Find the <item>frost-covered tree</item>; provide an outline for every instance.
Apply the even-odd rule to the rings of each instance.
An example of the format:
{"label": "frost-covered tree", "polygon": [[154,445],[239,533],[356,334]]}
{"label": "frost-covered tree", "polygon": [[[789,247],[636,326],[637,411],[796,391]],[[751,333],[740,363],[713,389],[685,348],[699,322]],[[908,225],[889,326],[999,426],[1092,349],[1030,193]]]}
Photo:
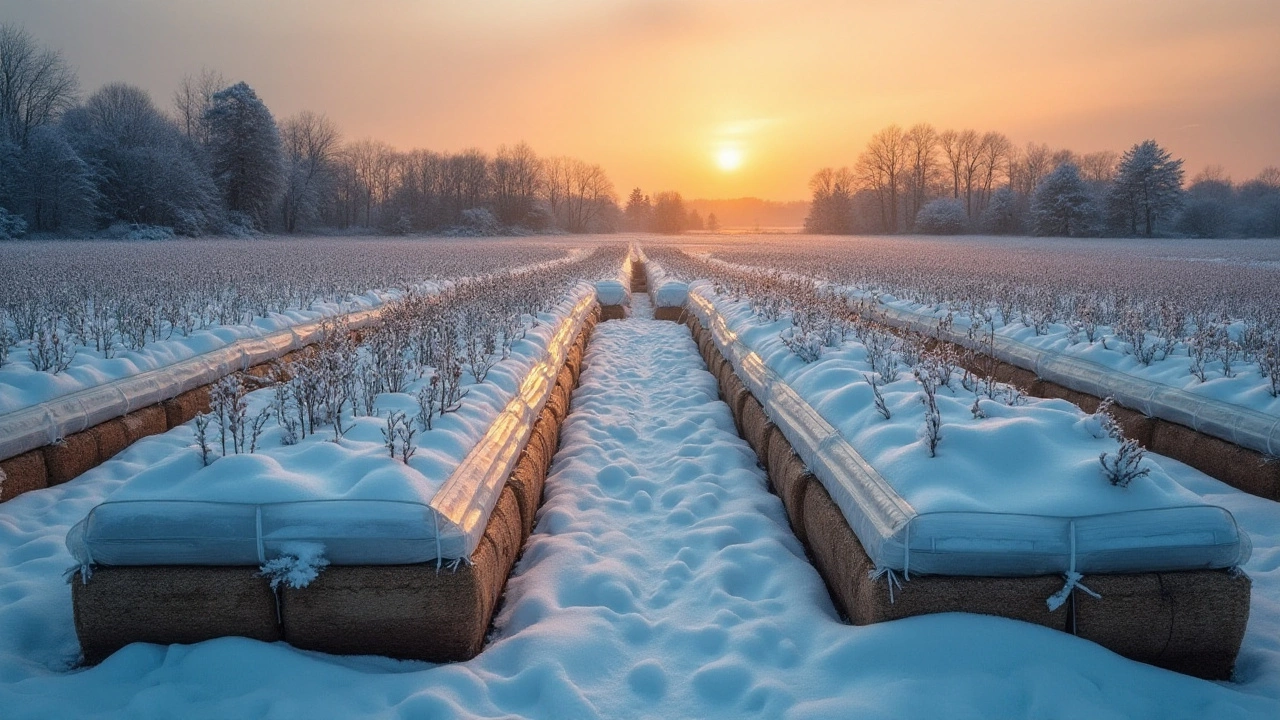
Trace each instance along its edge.
{"label": "frost-covered tree", "polygon": [[1121,156],[1108,198],[1108,209],[1116,229],[1126,234],[1152,236],[1161,224],[1170,222],[1182,203],[1183,168],[1181,159],[1175,159],[1153,140],[1146,140],[1132,147]]}
{"label": "frost-covered tree", "polygon": [[968,218],[964,201],[954,198],[939,198],[925,204],[917,215],[915,223],[917,231],[925,234],[948,235],[955,235],[964,232],[967,226]]}
{"label": "frost-covered tree", "polygon": [[1033,195],[1030,212],[1032,229],[1036,235],[1064,237],[1077,236],[1088,233],[1093,227],[1094,205],[1093,199],[1075,164],[1063,163],[1041,181]]}
{"label": "frost-covered tree", "polygon": [[208,148],[213,174],[227,210],[258,228],[265,226],[268,213],[274,202],[281,183],[281,140],[274,118],[267,107],[246,83],[240,82],[214,94],[210,105],[204,116],[210,136]]}
{"label": "frost-covered tree", "polygon": [[981,224],[984,231],[996,234],[1014,234],[1021,231],[1025,212],[1025,200],[1011,187],[1006,185],[994,191],[981,219]]}
{"label": "frost-covered tree", "polygon": [[53,50],[41,50],[28,32],[14,24],[0,23],[0,141],[7,140],[19,146],[26,146],[32,131],[37,127],[54,122],[60,114],[75,103],[78,89],[77,76],[58,52]]}
{"label": "frost-covered tree", "polygon": [[509,226],[527,226],[530,214],[533,210],[542,181],[542,163],[529,145],[523,142],[511,147],[500,146],[491,164],[491,171],[494,210],[500,223]]}
{"label": "frost-covered tree", "polygon": [[1238,222],[1237,194],[1233,184],[1221,166],[1209,166],[1193,179],[1185,195],[1182,211],[1177,224],[1179,232],[1200,238],[1218,238],[1236,234]]}
{"label": "frost-covered tree", "polygon": [[56,124],[36,127],[29,136],[27,148],[21,155],[18,167],[18,187],[14,195],[16,209],[22,211],[30,230],[38,232],[74,232],[91,228],[95,218],[95,204],[98,197],[94,172],[69,144],[61,129]]}
{"label": "frost-covered tree", "polygon": [[295,232],[305,223],[313,221],[318,215],[321,198],[332,182],[334,171],[333,164],[339,148],[340,136],[336,126],[326,116],[307,111],[282,121],[280,128],[285,166],[284,188],[281,199],[281,221],[286,232]]}
{"label": "frost-covered tree", "polygon": [[186,138],[175,122],[160,111],[145,91],[122,83],[112,83],[98,90],[81,106],[67,112],[63,125],[80,156],[96,171],[100,210],[106,220],[169,227],[180,234],[199,235],[215,227],[221,220],[221,207],[215,186],[196,146]]}
{"label": "frost-covered tree", "polygon": [[1240,216],[1239,220],[1241,233],[1249,237],[1280,237],[1280,169],[1270,167],[1265,169],[1254,179],[1242,184],[1239,189]]}

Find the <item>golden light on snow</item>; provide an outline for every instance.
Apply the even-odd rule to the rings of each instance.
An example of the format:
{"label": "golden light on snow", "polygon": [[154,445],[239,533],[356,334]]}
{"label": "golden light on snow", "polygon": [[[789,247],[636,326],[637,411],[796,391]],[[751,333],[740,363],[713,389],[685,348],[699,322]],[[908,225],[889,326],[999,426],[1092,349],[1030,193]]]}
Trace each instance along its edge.
{"label": "golden light on snow", "polygon": [[741,167],[744,159],[744,154],[742,149],[737,146],[723,146],[717,152],[715,157],[716,163],[720,170],[727,172],[731,172],[736,170]]}

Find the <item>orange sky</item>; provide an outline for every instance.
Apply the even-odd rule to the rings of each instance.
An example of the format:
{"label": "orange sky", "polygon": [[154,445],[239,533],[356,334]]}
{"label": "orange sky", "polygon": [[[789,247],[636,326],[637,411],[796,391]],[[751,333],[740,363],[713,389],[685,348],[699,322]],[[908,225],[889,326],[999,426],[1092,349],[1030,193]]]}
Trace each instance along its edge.
{"label": "orange sky", "polygon": [[[139,84],[166,105],[181,75],[206,66],[251,83],[279,117],[309,108],[329,114],[351,140],[371,136],[404,148],[458,149],[527,140],[542,154],[572,154],[604,165],[622,194],[637,184],[646,190],[679,189],[687,197],[806,198],[806,179],[822,165],[851,164],[870,134],[890,123],[1001,130],[1019,144],[1033,140],[1078,150],[1118,149],[1152,136],[1185,160],[1190,175],[1209,163],[1220,163],[1239,181],[1280,162],[1280,0],[1012,0],[835,2],[830,0],[286,0],[0,0],[0,20],[18,22],[77,66],[86,91],[117,79]],[[718,168],[715,155],[727,145],[742,151],[742,166],[731,173]]]}

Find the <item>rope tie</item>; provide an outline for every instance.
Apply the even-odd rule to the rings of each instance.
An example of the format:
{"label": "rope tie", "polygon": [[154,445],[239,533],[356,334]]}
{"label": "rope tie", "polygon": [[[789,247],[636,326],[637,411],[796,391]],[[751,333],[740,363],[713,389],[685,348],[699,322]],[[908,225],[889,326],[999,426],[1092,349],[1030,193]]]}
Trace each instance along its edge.
{"label": "rope tie", "polygon": [[1101,599],[1101,596],[1084,585],[1081,581],[1083,577],[1076,569],[1076,543],[1075,522],[1071,521],[1069,525],[1070,533],[1070,545],[1069,568],[1065,576],[1065,586],[1046,600],[1047,605],[1050,612],[1055,611],[1063,605],[1072,592],[1077,588],[1096,599]]}
{"label": "rope tie", "polygon": [[437,558],[436,567],[437,574],[442,566],[442,548],[438,521],[439,515],[437,511],[431,510],[432,516]]}
{"label": "rope tie", "polygon": [[869,571],[868,576],[873,582],[878,580],[883,577],[887,579],[890,601],[892,605],[895,601],[895,588],[901,590],[901,584],[895,572],[890,567],[880,567]]}
{"label": "rope tie", "polygon": [[904,580],[910,581],[909,569],[910,565],[910,530],[911,524],[909,521],[905,526],[904,549],[904,565],[903,572]]}

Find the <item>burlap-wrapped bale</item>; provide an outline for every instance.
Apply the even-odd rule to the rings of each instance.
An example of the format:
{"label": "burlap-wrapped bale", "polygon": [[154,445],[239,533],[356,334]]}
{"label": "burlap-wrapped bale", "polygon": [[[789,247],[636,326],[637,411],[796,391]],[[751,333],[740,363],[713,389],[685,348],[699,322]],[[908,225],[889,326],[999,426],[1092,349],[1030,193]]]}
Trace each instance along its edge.
{"label": "burlap-wrapped bale", "polygon": [[168,429],[165,409],[160,404],[149,406],[125,415],[121,418],[130,443],[136,442],[142,438],[164,433]]}
{"label": "burlap-wrapped bale", "polygon": [[48,478],[44,455],[40,450],[33,450],[0,462],[0,502],[7,501],[23,493],[48,487]]}
{"label": "burlap-wrapped bale", "polygon": [[95,426],[88,431],[95,436],[97,447],[97,463],[101,464],[112,458],[131,444],[126,426],[123,418],[116,418]]}
{"label": "burlap-wrapped bale", "polygon": [[75,626],[86,662],[96,663],[132,642],[148,642],[161,644],[194,643],[224,636],[241,636],[268,642],[280,641],[276,602],[267,580],[259,576],[257,567],[199,567],[142,566],[138,567],[98,567],[85,584],[78,573],[71,580]]}
{"label": "burlap-wrapped bale", "polygon": [[1127,657],[1199,677],[1224,680],[1230,677],[1249,617],[1251,582],[1246,575],[1225,570],[1087,576],[1082,582],[1101,597],[1096,599],[1078,590],[1075,594],[1075,633]]}
{"label": "burlap-wrapped bale", "polygon": [[626,315],[624,305],[600,305],[602,311],[601,316],[602,321],[625,319]]}
{"label": "burlap-wrapped bale", "polygon": [[210,391],[207,385],[181,394],[162,403],[166,413],[166,423],[169,429],[183,424],[195,418],[197,414],[208,411],[210,406],[209,397]]}
{"label": "burlap-wrapped bale", "polygon": [[82,432],[69,435],[60,442],[42,447],[48,474],[49,485],[54,485],[66,482],[95,467],[98,461],[97,438],[90,432]]}
{"label": "burlap-wrapped bale", "polygon": [[780,431],[775,427],[770,430],[768,440],[768,469],[770,481],[774,491],[782,501],[793,532],[802,543],[807,543],[807,534],[804,522],[804,507],[805,497],[812,484],[818,484],[816,478],[811,474]]}
{"label": "burlap-wrapped bale", "polygon": [[1045,600],[1062,587],[1063,581],[1059,576],[1007,578],[914,575],[894,590],[891,599],[888,578],[872,579],[874,566],[830,495],[820,483],[813,483],[805,494],[804,522],[809,546],[817,566],[839,608],[853,623],[861,625],[932,613],[961,612],[994,615],[1030,622],[1061,630],[1067,630],[1067,604],[1052,613],[1048,610]]}
{"label": "burlap-wrapped bale", "polygon": [[521,544],[522,524],[517,502],[511,488],[504,488],[470,564],[461,564],[455,569],[437,569],[434,563],[406,566],[329,567],[306,588],[283,590],[281,603],[284,639],[297,647],[339,654],[374,654],[436,662],[467,660],[480,653],[494,612]]}

